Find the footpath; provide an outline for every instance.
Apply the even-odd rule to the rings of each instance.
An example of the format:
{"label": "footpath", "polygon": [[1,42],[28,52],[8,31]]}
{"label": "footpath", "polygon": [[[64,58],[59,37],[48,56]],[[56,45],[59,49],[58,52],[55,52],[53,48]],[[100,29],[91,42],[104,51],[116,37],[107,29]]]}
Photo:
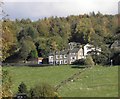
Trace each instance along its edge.
{"label": "footpath", "polygon": [[89,69],[89,68],[85,68],[80,71],[74,74],[70,77],[66,79],[65,80],[60,82],[60,84],[56,85],[55,88],[56,91],[63,86],[70,82],[73,82],[77,80],[78,79],[79,79],[81,73],[85,72],[87,69]]}

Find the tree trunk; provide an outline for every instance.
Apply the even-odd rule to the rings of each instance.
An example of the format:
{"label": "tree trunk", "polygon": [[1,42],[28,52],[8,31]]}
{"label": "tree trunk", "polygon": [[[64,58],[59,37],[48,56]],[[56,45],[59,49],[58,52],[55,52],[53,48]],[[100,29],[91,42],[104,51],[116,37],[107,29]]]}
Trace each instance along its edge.
{"label": "tree trunk", "polygon": [[56,55],[54,50],[54,58],[53,63],[55,67],[55,59]]}

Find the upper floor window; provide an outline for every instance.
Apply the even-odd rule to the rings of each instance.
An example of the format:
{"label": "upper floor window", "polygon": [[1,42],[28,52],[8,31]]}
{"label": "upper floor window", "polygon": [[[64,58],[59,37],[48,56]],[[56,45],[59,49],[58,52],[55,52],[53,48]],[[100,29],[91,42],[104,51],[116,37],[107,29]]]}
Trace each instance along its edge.
{"label": "upper floor window", "polygon": [[49,56],[50,59],[53,59],[53,56]]}
{"label": "upper floor window", "polygon": [[64,58],[67,58],[67,55],[64,55]]}

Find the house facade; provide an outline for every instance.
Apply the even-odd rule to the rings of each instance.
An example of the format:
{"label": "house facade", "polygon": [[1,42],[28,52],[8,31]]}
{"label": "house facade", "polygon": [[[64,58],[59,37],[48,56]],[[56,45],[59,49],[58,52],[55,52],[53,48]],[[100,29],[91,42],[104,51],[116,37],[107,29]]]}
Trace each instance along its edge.
{"label": "house facade", "polygon": [[78,43],[72,42],[71,41],[68,45],[68,49],[60,51],[59,51],[52,53],[49,54],[49,64],[73,64],[71,63],[79,59],[86,58],[86,57],[88,54],[88,52],[94,49],[92,46],[93,45],[87,44],[83,47],[81,47],[83,46]]}
{"label": "house facade", "polygon": [[96,48],[92,45],[90,44],[86,44],[84,47],[84,57],[91,54],[93,51],[94,55],[96,50],[97,51],[97,55],[101,54],[98,52],[101,52],[101,48],[97,47]]}
{"label": "house facade", "polygon": [[53,63],[58,64],[70,64],[76,60],[83,58],[82,52],[83,54],[82,50],[83,52],[82,48],[75,48],[71,50],[64,50],[59,52],[53,53],[52,52],[49,56],[49,64],[55,64]]}

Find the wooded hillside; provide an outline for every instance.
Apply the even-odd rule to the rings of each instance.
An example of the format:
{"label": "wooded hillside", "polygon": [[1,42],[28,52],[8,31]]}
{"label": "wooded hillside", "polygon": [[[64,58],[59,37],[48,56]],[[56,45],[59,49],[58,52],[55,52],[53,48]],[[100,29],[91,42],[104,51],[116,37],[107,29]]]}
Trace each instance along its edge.
{"label": "wooded hillside", "polygon": [[106,61],[111,60],[109,59],[113,58],[116,52],[119,57],[120,51],[115,49],[114,50],[114,51],[110,49],[110,47],[113,43],[115,41],[119,39],[120,37],[120,29],[118,26],[118,15],[104,15],[99,12],[96,14],[93,12],[88,15],[87,14],[76,16],[72,15],[67,17],[52,17],[41,19],[37,21],[32,22],[29,18],[27,19],[20,19],[22,20],[17,19],[13,21],[9,19],[5,19],[2,23],[3,29],[2,42],[3,40],[2,50],[3,54],[2,61],[7,61],[11,59],[18,59],[27,60],[33,58],[42,57],[46,58],[47,57],[49,52],[54,50],[58,51],[67,48],[68,41],[69,42],[78,42],[82,44],[83,46],[88,43],[90,43],[94,45],[95,46],[99,46],[102,50],[102,52],[99,58],[93,57],[94,60],[97,59],[96,61],[99,63],[104,62],[102,63],[106,64]]}

